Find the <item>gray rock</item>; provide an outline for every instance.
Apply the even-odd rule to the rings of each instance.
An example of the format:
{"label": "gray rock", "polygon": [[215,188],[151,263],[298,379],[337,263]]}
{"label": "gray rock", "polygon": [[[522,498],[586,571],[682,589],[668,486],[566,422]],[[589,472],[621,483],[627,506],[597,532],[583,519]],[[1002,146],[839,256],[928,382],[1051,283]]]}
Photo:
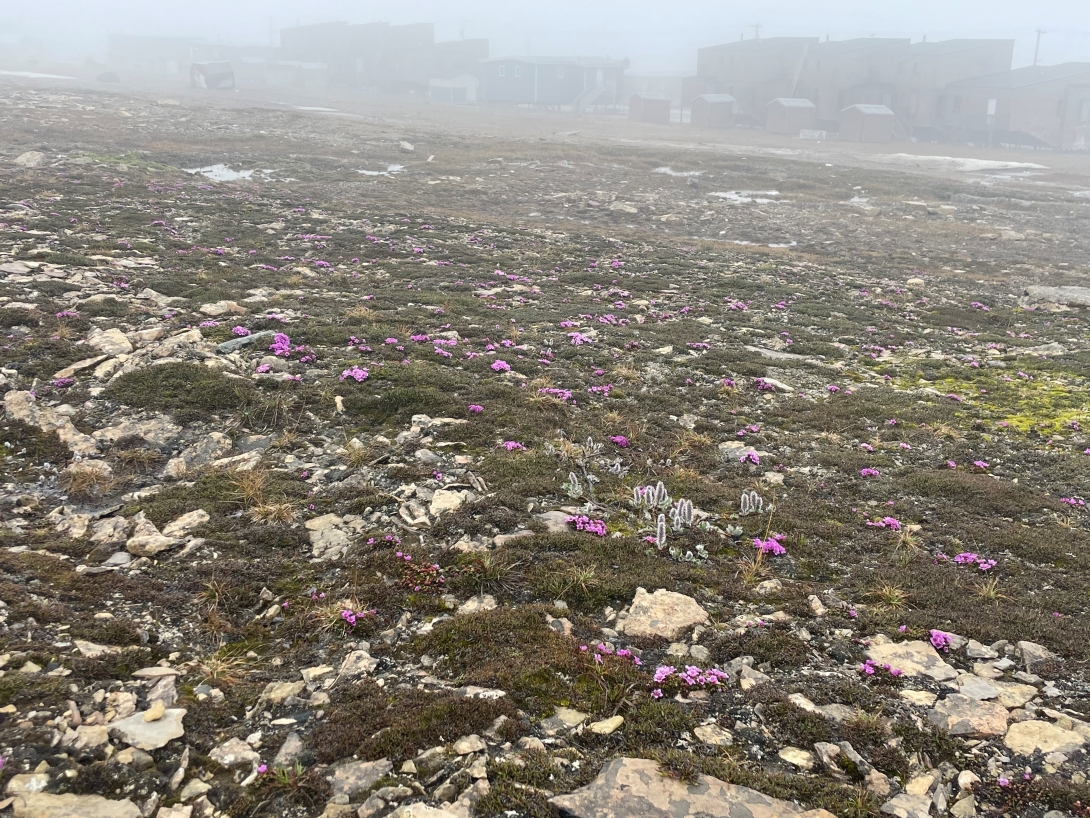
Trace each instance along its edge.
{"label": "gray rock", "polygon": [[142,818],[141,810],[130,800],[112,801],[98,795],[75,795],[71,794],[57,795],[41,793],[32,793],[16,796],[14,803],[14,818]]}
{"label": "gray rock", "polygon": [[804,812],[792,803],[769,797],[749,788],[730,784],[708,776],[701,776],[695,786],[662,775],[656,761],[621,757],[608,762],[593,782],[571,793],[551,798],[550,803],[561,810],[563,814],[577,818],[746,818],[782,818],[806,815],[812,818],[830,813],[822,811]]}
{"label": "gray rock", "polygon": [[1007,710],[1002,705],[986,701],[977,700],[961,694],[951,694],[939,702],[928,713],[928,721],[953,735],[966,738],[984,738],[1004,735],[1007,730]]}
{"label": "gray rock", "polygon": [[219,344],[216,348],[217,353],[223,355],[228,354],[258,343],[272,340],[276,333],[271,330],[265,330],[257,333],[253,333],[247,336],[236,337]]}
{"label": "gray rock", "polygon": [[288,734],[273,760],[273,766],[281,768],[286,767],[291,767],[302,754],[304,750],[304,745],[299,734],[294,732]]}
{"label": "gray rock", "polygon": [[1027,288],[1027,294],[1030,301],[1055,303],[1059,305],[1090,306],[1090,288],[1075,286],[1065,286],[1053,287],[1038,285],[1034,285]]}
{"label": "gray rock", "polygon": [[372,672],[378,665],[378,660],[374,658],[365,650],[357,650],[349,653],[343,661],[338,673],[338,678],[356,678]]}
{"label": "gray rock", "polygon": [[358,794],[367,791],[379,780],[392,771],[393,765],[387,758],[376,761],[368,762],[351,762],[340,767],[336,770],[331,781],[333,796],[344,795],[351,799]]}
{"label": "gray rock", "polygon": [[533,515],[535,519],[544,524],[548,534],[563,534],[572,530],[567,522],[569,514],[563,511],[554,510]]}
{"label": "gray rock", "polygon": [[1021,755],[1031,755],[1036,751],[1046,754],[1053,753],[1071,753],[1081,748],[1086,740],[1080,733],[1062,728],[1055,724],[1038,720],[1027,720],[1012,724],[1006,734],[1003,742],[1010,750]]}
{"label": "gray rock", "polygon": [[906,641],[899,643],[889,643],[872,646],[868,651],[868,657],[878,664],[888,664],[892,667],[900,669],[905,677],[927,676],[937,681],[954,680],[957,676],[957,670],[945,663],[931,644],[921,641]]}
{"label": "gray rock", "polygon": [[180,708],[166,709],[163,716],[158,720],[149,722],[144,720],[144,713],[139,712],[129,717],[110,724],[110,734],[115,737],[141,750],[149,751],[163,747],[171,741],[184,735],[183,719],[187,711]]}
{"label": "gray rock", "polygon": [[1036,666],[1043,663],[1057,658],[1056,655],[1043,646],[1029,641],[1019,641],[1016,646],[1016,650],[1023,662],[1026,671],[1033,672]]}
{"label": "gray rock", "polygon": [[228,740],[213,749],[209,754],[210,758],[222,766],[228,768],[239,766],[253,765],[260,760],[260,755],[256,752],[244,741],[236,737]]}
{"label": "gray rock", "polygon": [[120,329],[114,328],[103,330],[96,327],[87,336],[87,344],[95,348],[105,355],[112,356],[131,353],[133,349],[132,344]]}
{"label": "gray rock", "polygon": [[907,793],[901,793],[881,806],[880,812],[885,815],[889,815],[895,818],[928,818],[932,800],[929,796],[911,795]]}

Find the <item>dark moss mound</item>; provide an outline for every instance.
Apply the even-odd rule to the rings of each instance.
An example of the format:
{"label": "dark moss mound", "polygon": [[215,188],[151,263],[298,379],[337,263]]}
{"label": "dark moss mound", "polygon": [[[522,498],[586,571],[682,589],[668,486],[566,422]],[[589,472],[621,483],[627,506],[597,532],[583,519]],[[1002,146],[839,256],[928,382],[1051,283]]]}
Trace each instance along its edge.
{"label": "dark moss mound", "polygon": [[190,422],[207,418],[214,413],[232,410],[244,403],[253,388],[246,382],[231,378],[201,365],[179,362],[150,367],[122,375],[109,388],[107,394],[111,399],[132,407],[172,413],[179,422]]}

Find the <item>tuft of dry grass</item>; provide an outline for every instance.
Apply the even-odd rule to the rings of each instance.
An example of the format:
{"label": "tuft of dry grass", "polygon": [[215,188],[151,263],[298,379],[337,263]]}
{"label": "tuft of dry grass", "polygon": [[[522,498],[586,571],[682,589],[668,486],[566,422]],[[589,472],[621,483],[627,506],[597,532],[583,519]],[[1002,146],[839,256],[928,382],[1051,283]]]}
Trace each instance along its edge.
{"label": "tuft of dry grass", "polygon": [[876,601],[876,607],[889,611],[907,610],[910,596],[903,588],[890,584],[883,584],[867,595]]}
{"label": "tuft of dry grass", "polygon": [[299,513],[295,505],[289,501],[282,499],[278,501],[259,503],[249,510],[249,514],[255,522],[266,525],[279,525],[286,526],[295,522],[299,518]]}
{"label": "tuft of dry grass", "polygon": [[119,482],[109,473],[88,464],[76,463],[65,470],[60,479],[61,486],[71,498],[82,500],[96,499],[109,493]]}

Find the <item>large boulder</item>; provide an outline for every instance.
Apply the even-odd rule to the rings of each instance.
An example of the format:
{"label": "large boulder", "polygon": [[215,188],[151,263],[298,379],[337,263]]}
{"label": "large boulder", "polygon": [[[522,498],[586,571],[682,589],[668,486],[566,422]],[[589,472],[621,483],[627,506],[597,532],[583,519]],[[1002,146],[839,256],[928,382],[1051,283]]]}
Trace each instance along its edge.
{"label": "large boulder", "polygon": [[571,793],[550,799],[550,803],[559,809],[562,815],[577,818],[699,818],[831,818],[831,813],[821,810],[805,812],[790,802],[770,797],[749,788],[730,784],[708,776],[700,776],[695,786],[662,775],[658,763],[650,760],[621,757],[608,762],[593,782]]}
{"label": "large boulder", "polygon": [[692,597],[660,588],[650,595],[644,588],[638,587],[633,601],[617,629],[630,637],[662,637],[674,642],[680,639],[684,633],[696,625],[705,623],[710,616]]}

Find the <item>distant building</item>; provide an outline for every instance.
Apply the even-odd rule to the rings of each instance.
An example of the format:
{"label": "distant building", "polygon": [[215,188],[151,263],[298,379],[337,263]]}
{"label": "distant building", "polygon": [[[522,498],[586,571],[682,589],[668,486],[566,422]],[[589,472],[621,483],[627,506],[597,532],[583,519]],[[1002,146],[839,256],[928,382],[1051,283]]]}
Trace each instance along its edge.
{"label": "distant building", "polygon": [[[889,80],[894,90],[892,101],[883,103],[892,108],[909,133],[922,139],[938,139],[943,137],[940,112],[945,104],[946,87],[951,83],[1011,70],[1014,46],[1014,40],[956,39],[946,41],[913,43],[905,47],[890,49],[880,56],[878,62],[881,80]],[[876,94],[853,102],[876,103],[884,102]]]}
{"label": "distant building", "polygon": [[796,136],[803,130],[811,130],[815,128],[817,108],[812,101],[806,99],[792,98],[777,98],[766,104],[765,129],[773,133],[786,134]]}
{"label": "distant building", "polygon": [[330,80],[335,84],[366,90],[377,90],[398,93],[430,93],[432,79],[450,80],[465,74],[479,76],[481,62],[488,57],[489,45],[486,39],[469,39],[436,43],[434,37],[434,25],[430,23],[395,25],[385,23],[349,24],[345,22],[331,22],[282,29],[279,59],[302,62],[323,62],[329,66]]}
{"label": "distant building", "polygon": [[470,74],[462,74],[450,79],[436,78],[431,79],[429,85],[429,99],[434,102],[442,102],[458,104],[474,104],[478,102],[480,82],[478,78]]}
{"label": "distant building", "polygon": [[629,101],[629,113],[628,117],[630,121],[658,124],[669,124],[671,112],[671,97],[661,94],[655,94],[642,92],[632,95]]}
{"label": "distant building", "polygon": [[695,127],[712,128],[733,128],[735,124],[735,109],[737,102],[735,98],[728,94],[703,94],[693,99],[691,103],[690,123]]}
{"label": "distant building", "polygon": [[746,40],[698,49],[696,82],[688,86],[699,93],[724,93],[732,95],[737,100],[739,117],[753,124],[763,123],[767,104],[775,98],[789,98],[797,96],[794,90],[808,48],[819,41],[817,37],[778,38]]}
{"label": "distant building", "polygon": [[161,75],[181,75],[189,70],[193,62],[200,60],[199,50],[204,41],[196,38],[166,37],[130,35],[110,35],[108,46],[108,60],[111,66],[125,68],[142,74]]}
{"label": "distant building", "polygon": [[235,89],[235,72],[230,62],[220,61],[221,62],[195,63],[191,66],[190,78],[192,87],[207,89]]}
{"label": "distant building", "polygon": [[1011,144],[1067,150],[1090,150],[1090,62],[1026,67],[951,83],[946,87],[945,104],[941,114],[942,121],[954,138],[985,144]]}
{"label": "distant building", "polygon": [[608,58],[554,57],[508,57],[485,62],[482,71],[482,96],[485,101],[550,106],[572,106],[579,110],[594,105],[618,105],[621,100],[623,74],[629,61]]}
{"label": "distant building", "polygon": [[840,113],[839,135],[842,140],[858,142],[879,143],[892,141],[895,118],[894,112],[884,105],[864,104],[856,104],[846,108]]}
{"label": "distant building", "polygon": [[642,93],[664,95],[670,98],[672,105],[679,107],[682,105],[682,93],[684,79],[680,76],[654,75],[634,75],[625,73],[623,80],[622,99],[629,99],[633,94]]}
{"label": "distant building", "polygon": [[816,42],[806,47],[797,77],[789,96],[810,99],[816,105],[818,126],[831,130],[836,129],[840,113],[844,108],[859,103],[891,106],[897,91],[893,76],[883,76],[884,57],[890,50],[908,47],[910,39],[858,38],[853,40]]}

